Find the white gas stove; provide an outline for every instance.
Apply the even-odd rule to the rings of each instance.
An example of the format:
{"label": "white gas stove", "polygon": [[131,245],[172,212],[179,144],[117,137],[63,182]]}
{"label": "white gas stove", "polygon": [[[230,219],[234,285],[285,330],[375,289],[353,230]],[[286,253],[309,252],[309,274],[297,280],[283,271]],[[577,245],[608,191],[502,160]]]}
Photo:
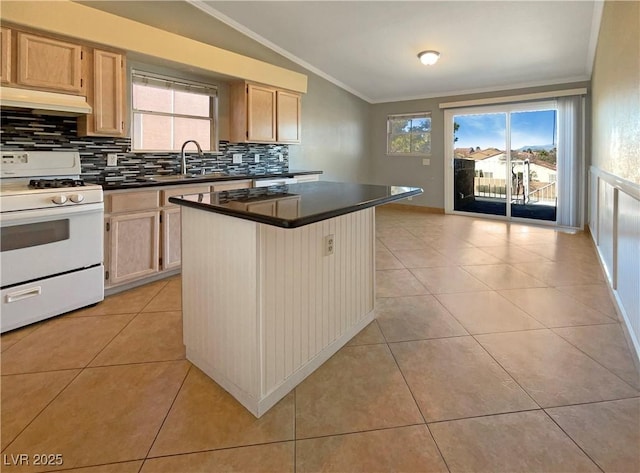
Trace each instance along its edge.
{"label": "white gas stove", "polygon": [[1,163],[0,174],[0,245],[1,263],[0,267],[1,305],[0,325],[3,332],[103,300],[103,222],[104,208],[102,187],[95,185],[87,185],[79,179],[80,161],[78,152],[4,151],[0,154]]}

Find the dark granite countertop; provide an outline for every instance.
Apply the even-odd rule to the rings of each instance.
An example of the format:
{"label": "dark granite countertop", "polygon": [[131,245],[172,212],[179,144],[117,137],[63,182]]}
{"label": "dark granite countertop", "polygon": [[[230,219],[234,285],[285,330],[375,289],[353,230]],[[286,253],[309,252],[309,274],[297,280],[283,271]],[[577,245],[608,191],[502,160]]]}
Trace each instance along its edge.
{"label": "dark granite countertop", "polygon": [[[262,188],[242,189],[222,192],[171,197],[169,202],[206,211],[223,214],[257,222],[285,228],[294,228],[321,221],[338,216],[417,195],[423,192],[421,188],[318,181]],[[267,215],[246,210],[241,210],[243,204],[293,198],[299,198],[299,205],[295,216],[286,217],[275,215]]]}
{"label": "dark granite countertop", "polygon": [[266,174],[235,174],[217,173],[201,175],[195,175],[192,177],[185,177],[181,178],[177,175],[157,177],[151,176],[138,178],[138,181],[130,182],[99,183],[105,191],[110,190],[135,189],[140,188],[201,183],[240,180],[247,180],[292,177],[298,175],[323,174],[323,171],[306,171],[290,170],[286,172]]}

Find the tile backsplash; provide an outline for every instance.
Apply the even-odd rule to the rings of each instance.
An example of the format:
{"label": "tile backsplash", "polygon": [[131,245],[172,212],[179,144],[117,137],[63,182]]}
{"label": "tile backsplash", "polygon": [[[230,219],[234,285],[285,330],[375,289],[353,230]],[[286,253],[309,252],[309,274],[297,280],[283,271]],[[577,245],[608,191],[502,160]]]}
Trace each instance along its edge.
{"label": "tile backsplash", "polygon": [[[67,117],[35,115],[28,110],[3,110],[0,115],[0,143],[3,150],[71,150],[80,152],[83,179],[90,182],[103,183],[111,183],[135,181],[137,177],[152,175],[166,175],[180,173],[180,156],[177,152],[157,153],[130,153],[131,138],[88,137],[77,137],[77,118]],[[189,152],[187,156],[187,167],[189,172],[199,173],[220,170],[235,174],[262,174],[284,172],[288,171],[288,146],[280,144],[240,144],[221,141],[219,154],[204,153],[204,157],[199,157],[197,153]],[[107,153],[119,153],[118,166],[107,166]],[[243,162],[239,164],[232,163],[232,156],[237,153],[243,154]],[[260,163],[254,163],[254,154],[260,154]],[[283,160],[278,159],[281,153]]]}

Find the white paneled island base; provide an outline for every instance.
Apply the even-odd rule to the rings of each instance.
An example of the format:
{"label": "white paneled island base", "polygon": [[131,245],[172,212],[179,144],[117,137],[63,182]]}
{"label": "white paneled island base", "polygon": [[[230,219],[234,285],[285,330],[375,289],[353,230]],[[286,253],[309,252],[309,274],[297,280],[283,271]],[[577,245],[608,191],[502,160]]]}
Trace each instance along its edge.
{"label": "white paneled island base", "polygon": [[[257,417],[261,416],[373,320],[375,291],[375,209],[371,207],[295,228],[284,228],[184,206],[182,210],[182,292],[185,342],[187,358],[224,388]],[[326,240],[329,235],[335,235],[333,254],[328,254]]]}

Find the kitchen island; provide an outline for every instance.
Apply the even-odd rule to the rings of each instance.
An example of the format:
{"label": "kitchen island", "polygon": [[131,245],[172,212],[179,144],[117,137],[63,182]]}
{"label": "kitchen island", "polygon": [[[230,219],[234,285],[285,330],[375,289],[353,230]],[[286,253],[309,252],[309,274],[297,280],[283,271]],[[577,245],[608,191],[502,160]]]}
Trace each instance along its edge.
{"label": "kitchen island", "polygon": [[373,320],[375,295],[375,206],[420,194],[421,188],[368,185],[320,181],[289,185],[172,197],[169,201],[182,206],[182,288],[184,335],[187,358],[224,388],[258,418]]}

